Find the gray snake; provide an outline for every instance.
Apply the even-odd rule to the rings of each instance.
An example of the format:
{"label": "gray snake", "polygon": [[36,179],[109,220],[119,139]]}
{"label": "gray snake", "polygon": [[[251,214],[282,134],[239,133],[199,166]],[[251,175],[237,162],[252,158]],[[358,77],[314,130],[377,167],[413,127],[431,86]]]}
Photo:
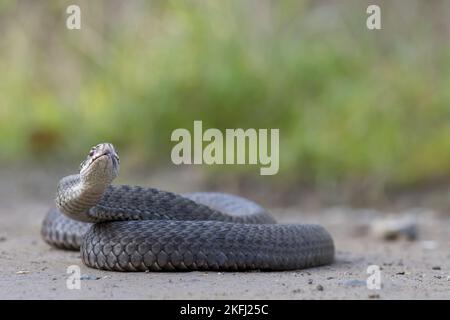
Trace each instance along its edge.
{"label": "gray snake", "polygon": [[237,196],[221,193],[203,192],[180,195],[152,188],[122,185],[111,185],[119,170],[119,158],[113,146],[107,142],[92,148],[87,158],[81,165],[80,173],[62,178],[57,186],[56,207],[49,211],[42,224],[41,235],[46,242],[58,248],[80,250],[83,262],[90,267],[106,270],[122,271],[217,270],[292,270],[328,264],[334,260],[334,244],[330,235],[321,225],[293,224],[277,224],[270,214],[258,204]]}

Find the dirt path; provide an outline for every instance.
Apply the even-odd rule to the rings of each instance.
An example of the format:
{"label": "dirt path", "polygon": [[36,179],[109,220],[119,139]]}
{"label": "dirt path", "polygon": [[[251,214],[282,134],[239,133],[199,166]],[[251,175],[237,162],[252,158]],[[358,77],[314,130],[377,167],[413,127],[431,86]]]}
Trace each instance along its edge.
{"label": "dirt path", "polygon": [[[337,249],[336,262],[329,266],[304,270],[283,272],[264,272],[228,273],[206,272],[164,273],[126,273],[106,272],[88,268],[83,265],[77,252],[65,252],[51,248],[42,241],[39,234],[40,223],[51,201],[56,177],[51,178],[44,172],[24,172],[20,181],[11,172],[3,171],[0,175],[0,285],[0,299],[7,299],[267,299],[429,299],[450,299],[450,254],[448,245],[450,241],[450,219],[428,211],[421,213],[418,222],[419,238],[415,241],[402,240],[389,242],[378,240],[362,232],[364,223],[376,219],[385,213],[363,210],[350,210],[339,208],[331,208],[318,213],[301,213],[295,208],[273,210],[274,214],[280,222],[311,222],[323,224],[333,235]],[[83,276],[80,290],[70,290],[66,288],[67,268],[71,265],[79,265]],[[366,285],[368,265],[380,265],[382,289],[378,290],[369,290]]]}

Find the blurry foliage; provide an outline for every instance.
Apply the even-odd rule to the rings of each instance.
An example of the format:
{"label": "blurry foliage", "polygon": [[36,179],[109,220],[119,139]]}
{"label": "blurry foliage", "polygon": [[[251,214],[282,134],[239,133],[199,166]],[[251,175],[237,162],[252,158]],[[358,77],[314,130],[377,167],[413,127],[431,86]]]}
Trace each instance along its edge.
{"label": "blurry foliage", "polygon": [[443,1],[381,1],[383,30],[370,32],[365,27],[367,1],[76,1],[82,8],[82,31],[70,31],[65,28],[65,7],[75,1],[0,1],[0,158],[8,162],[20,157],[83,157],[90,146],[102,141],[110,141],[117,144],[121,153],[131,154],[145,163],[170,164],[170,133],[177,127],[192,128],[193,120],[203,120],[203,128],[280,128],[280,178],[294,181],[303,180],[316,183],[367,178],[385,183],[407,185],[450,176],[450,76],[449,31],[450,3]]}

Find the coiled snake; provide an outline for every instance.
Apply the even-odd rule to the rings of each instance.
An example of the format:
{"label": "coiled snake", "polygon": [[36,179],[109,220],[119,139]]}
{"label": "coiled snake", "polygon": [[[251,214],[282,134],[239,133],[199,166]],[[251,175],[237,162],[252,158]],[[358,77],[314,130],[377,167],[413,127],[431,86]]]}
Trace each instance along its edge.
{"label": "coiled snake", "polygon": [[281,270],[298,269],[332,263],[334,256],[334,243],[328,232],[321,225],[277,224],[264,208],[244,198],[222,193],[195,193],[180,195],[152,188],[110,185],[119,172],[119,158],[112,144],[103,143],[92,148],[86,160],[81,164],[80,173],[62,178],[58,184],[55,208],[50,210],[44,220],[41,231],[44,240],[53,246],[64,249],[81,250],[82,260],[87,266],[106,270],[124,271],[197,270]]}

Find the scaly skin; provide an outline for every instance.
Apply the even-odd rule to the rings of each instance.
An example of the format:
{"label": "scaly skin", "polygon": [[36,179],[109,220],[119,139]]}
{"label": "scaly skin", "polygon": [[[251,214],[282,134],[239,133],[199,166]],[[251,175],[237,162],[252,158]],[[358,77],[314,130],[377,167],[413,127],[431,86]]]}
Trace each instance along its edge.
{"label": "scaly skin", "polygon": [[81,249],[83,262],[88,266],[101,269],[118,271],[205,270],[290,270],[329,264],[334,260],[334,246],[332,238],[321,225],[278,224],[264,208],[244,198],[221,193],[197,193],[182,195],[150,188],[110,185],[118,173],[118,157],[112,144],[101,144],[92,149],[79,174],[62,178],[58,186],[55,208],[51,209],[43,223],[42,234],[45,241],[56,247],[68,249]]}

